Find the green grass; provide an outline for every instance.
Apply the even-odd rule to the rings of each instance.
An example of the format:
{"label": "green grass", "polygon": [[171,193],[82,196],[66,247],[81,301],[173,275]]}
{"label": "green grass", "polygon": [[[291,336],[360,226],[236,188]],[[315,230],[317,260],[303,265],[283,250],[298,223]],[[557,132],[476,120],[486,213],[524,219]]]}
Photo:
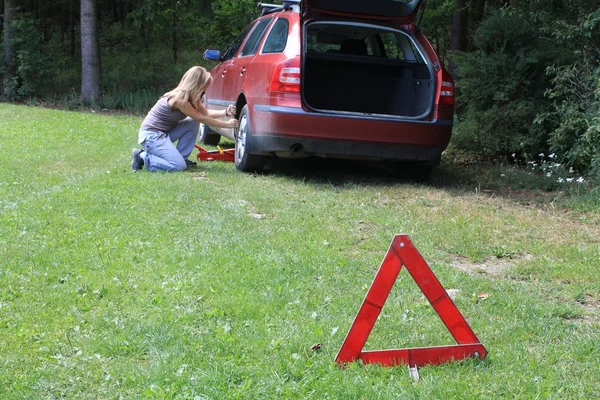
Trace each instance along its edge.
{"label": "green grass", "polygon": [[[374,399],[519,398],[597,398],[600,391],[599,307],[600,213],[597,192],[582,185],[549,190],[540,177],[511,167],[491,166],[460,167],[447,162],[435,172],[430,185],[419,185],[387,175],[378,169],[344,163],[306,162],[278,163],[261,176],[237,173],[232,163],[207,162],[185,173],[131,173],[129,156],[141,118],[69,112],[0,104],[0,387],[1,399],[45,398],[152,398],[197,399],[248,398]],[[332,362],[392,239],[397,232],[409,234],[446,289],[460,289],[455,302],[489,352],[489,358],[421,368],[419,383],[411,382],[406,367],[388,368],[354,365],[342,370]],[[402,271],[366,347],[372,349],[453,344],[451,339],[406,272]],[[319,352],[310,351],[315,343],[323,344]]]}

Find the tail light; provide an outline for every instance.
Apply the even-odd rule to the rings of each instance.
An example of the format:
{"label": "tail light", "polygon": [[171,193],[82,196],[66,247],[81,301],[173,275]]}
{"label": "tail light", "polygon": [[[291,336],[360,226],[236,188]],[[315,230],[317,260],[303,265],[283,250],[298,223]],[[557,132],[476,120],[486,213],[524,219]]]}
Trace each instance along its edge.
{"label": "tail light", "polygon": [[300,57],[296,57],[296,58],[284,60],[279,62],[275,65],[271,79],[270,88],[270,92],[276,92],[299,93],[300,91],[301,76],[300,63]]}
{"label": "tail light", "polygon": [[440,95],[440,104],[453,105],[455,102],[454,83],[452,77],[445,70],[442,74],[442,81]]}

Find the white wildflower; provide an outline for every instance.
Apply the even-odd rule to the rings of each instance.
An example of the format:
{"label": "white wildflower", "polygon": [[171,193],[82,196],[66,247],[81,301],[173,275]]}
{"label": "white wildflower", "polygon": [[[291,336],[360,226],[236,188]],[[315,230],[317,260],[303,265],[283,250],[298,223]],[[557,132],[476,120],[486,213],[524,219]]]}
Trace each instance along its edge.
{"label": "white wildflower", "polygon": [[564,179],[562,178],[558,178],[557,182],[559,183],[563,183],[564,181]]}
{"label": "white wildflower", "polygon": [[549,154],[548,156],[551,160],[552,159],[555,157],[555,153],[551,153],[553,154]]}
{"label": "white wildflower", "polygon": [[546,175],[547,177],[551,177],[552,176],[552,172],[548,172]]}
{"label": "white wildflower", "polygon": [[568,182],[571,182],[575,179],[573,178],[566,178],[567,183]]}
{"label": "white wildflower", "polygon": [[540,153],[539,156],[539,157],[543,158],[544,157],[544,153]]}
{"label": "white wildflower", "polygon": [[584,182],[584,178],[583,177],[579,177],[577,180],[578,183],[582,183]]}

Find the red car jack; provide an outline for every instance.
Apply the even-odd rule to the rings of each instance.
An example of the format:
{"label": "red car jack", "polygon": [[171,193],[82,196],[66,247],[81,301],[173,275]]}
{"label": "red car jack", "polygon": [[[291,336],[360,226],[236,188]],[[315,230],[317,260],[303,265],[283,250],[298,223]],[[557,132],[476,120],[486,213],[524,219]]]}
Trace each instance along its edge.
{"label": "red car jack", "polygon": [[223,150],[217,146],[217,150],[213,150],[209,151],[200,146],[196,145],[194,146],[198,149],[197,160],[204,161],[216,161],[235,162],[235,149],[229,149]]}

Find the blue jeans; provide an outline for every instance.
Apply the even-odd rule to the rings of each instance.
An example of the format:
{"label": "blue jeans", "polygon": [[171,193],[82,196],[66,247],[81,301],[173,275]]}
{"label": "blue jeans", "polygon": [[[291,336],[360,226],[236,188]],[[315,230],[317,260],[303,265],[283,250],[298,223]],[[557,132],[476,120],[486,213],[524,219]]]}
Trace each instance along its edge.
{"label": "blue jeans", "polygon": [[[199,123],[189,117],[179,122],[177,126],[167,133],[156,131],[140,129],[139,136],[139,140],[142,147],[145,151],[140,154],[148,171],[178,171],[185,170],[187,167],[185,160],[191,153],[195,145],[199,129]],[[176,146],[173,144],[177,142]]]}

